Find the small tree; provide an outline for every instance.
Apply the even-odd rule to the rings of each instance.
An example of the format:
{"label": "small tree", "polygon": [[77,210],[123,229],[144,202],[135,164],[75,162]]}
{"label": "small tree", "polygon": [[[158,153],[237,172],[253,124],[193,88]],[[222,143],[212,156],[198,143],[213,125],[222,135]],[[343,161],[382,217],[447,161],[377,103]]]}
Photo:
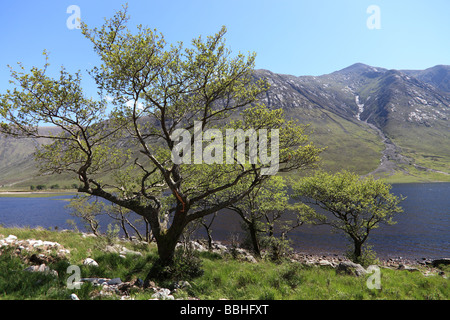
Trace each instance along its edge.
{"label": "small tree", "polygon": [[345,171],[334,174],[330,174],[323,172],[318,172],[314,176],[305,178],[294,185],[294,197],[318,206],[331,214],[331,216],[321,214],[317,216],[319,223],[326,224],[345,233],[349,237],[353,244],[353,251],[350,257],[356,262],[360,262],[362,255],[362,247],[368,238],[370,231],[377,228],[382,224],[391,225],[395,223],[392,219],[394,215],[403,211],[398,205],[403,199],[396,196],[390,193],[391,186],[380,180],[376,180],[371,176],[362,179],[356,174]]}
{"label": "small tree", "polygon": [[[112,203],[111,205],[105,206],[104,210],[107,215],[111,218],[119,223],[121,228],[125,235],[125,238],[131,239],[130,233],[127,229],[127,227],[132,228],[135,234],[139,240],[143,241],[150,242],[151,238],[151,233],[148,227],[148,222],[144,218],[140,219],[136,219],[132,222],[130,219],[133,212],[128,209],[116,205]],[[135,224],[140,224],[143,222],[145,226],[145,236],[141,235],[141,234],[138,228]]]}
{"label": "small tree", "polygon": [[302,203],[297,203],[293,204],[289,203],[288,187],[285,183],[283,178],[279,176],[273,176],[264,183],[258,186],[241,201],[230,206],[229,208],[239,214],[249,235],[255,255],[261,258],[261,248],[265,245],[269,247],[272,259],[277,260],[281,257],[282,253],[288,246],[287,234],[291,231],[305,223],[310,221],[314,211]]}
{"label": "small tree", "polygon": [[97,218],[99,215],[104,214],[104,203],[97,200],[93,201],[89,201],[91,197],[85,196],[81,197],[76,197],[70,200],[70,203],[64,207],[69,209],[72,216],[80,218],[85,222],[86,229],[90,229],[96,236],[99,236],[99,222]]}

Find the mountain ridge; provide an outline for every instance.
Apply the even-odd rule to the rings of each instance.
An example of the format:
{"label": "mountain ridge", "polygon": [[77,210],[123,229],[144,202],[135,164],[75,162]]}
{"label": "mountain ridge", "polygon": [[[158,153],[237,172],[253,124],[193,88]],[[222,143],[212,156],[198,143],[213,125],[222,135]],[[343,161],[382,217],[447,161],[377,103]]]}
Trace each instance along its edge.
{"label": "mountain ridge", "polygon": [[[378,177],[394,178],[400,181],[450,181],[450,148],[446,148],[450,143],[450,66],[438,65],[422,70],[401,70],[380,68],[358,62],[340,70],[318,76],[297,76],[286,74],[279,74],[266,69],[257,69],[254,73],[255,78],[265,78],[272,87],[259,99],[270,108],[283,108],[287,116],[309,125],[315,132],[309,136],[316,144],[329,147],[323,154],[323,168],[329,171],[336,171],[342,169],[352,170],[362,175],[374,174]],[[46,177],[34,178],[37,173],[32,156],[35,146],[44,142],[0,137],[0,186],[27,186],[48,180],[61,181],[66,179]]]}
{"label": "mountain ridge", "polygon": [[[357,125],[362,125],[376,133],[384,146],[379,166],[370,172],[384,173],[390,176],[398,172],[409,175],[421,174],[418,170],[447,176],[450,171],[450,150],[442,147],[450,143],[450,86],[447,88],[447,79],[450,79],[450,66],[439,65],[423,70],[400,70],[375,67],[360,63],[355,64],[328,74],[317,76],[297,76],[275,74],[266,70],[256,70],[256,77],[265,77],[272,86],[262,101],[272,108],[282,107],[290,116],[297,117],[300,121],[312,123],[313,127],[319,128],[327,122],[320,121],[320,115],[307,111],[316,109],[333,115],[340,119],[340,123],[348,122]],[[435,178],[447,180],[448,178],[435,176]],[[347,137],[341,133],[340,137]]]}

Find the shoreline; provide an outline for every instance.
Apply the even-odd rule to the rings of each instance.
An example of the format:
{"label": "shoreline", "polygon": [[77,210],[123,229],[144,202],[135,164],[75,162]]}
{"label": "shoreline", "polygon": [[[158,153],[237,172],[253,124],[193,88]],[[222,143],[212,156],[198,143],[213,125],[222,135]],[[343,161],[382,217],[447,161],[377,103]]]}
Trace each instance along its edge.
{"label": "shoreline", "polygon": [[[326,250],[322,250],[311,248],[304,248],[300,249],[295,247],[285,256],[289,259],[304,263],[309,261],[312,264],[320,264],[320,261],[329,261],[327,262],[338,264],[343,261],[350,261],[350,259],[346,257],[345,253],[338,250],[334,251]],[[401,265],[406,265],[415,266],[420,265],[425,266],[435,260],[444,259],[449,259],[449,256],[426,256],[422,257],[401,255],[397,254],[376,254],[375,259],[379,261],[380,266],[393,267],[397,267]],[[213,240],[213,245],[216,244],[223,245],[227,247],[231,247],[230,241]],[[207,240],[199,238],[193,241],[207,248]],[[237,247],[248,251],[249,254],[253,255],[251,251],[241,247]]]}
{"label": "shoreline", "polygon": [[[349,258],[345,256],[345,253],[326,253],[318,251],[307,250],[298,250],[294,249],[284,256],[293,262],[309,265],[330,266],[334,268],[338,266],[341,262],[352,262]],[[418,271],[417,267],[429,269],[434,267],[434,262],[439,260],[441,261],[445,260],[448,265],[450,261],[450,257],[445,256],[435,257],[424,257],[420,258],[412,257],[394,257],[380,256],[376,255],[374,263],[381,267],[413,271]],[[190,241],[192,248],[197,251],[202,252],[207,251],[223,253],[233,251],[233,246],[227,241],[213,240],[211,250],[208,249],[208,245],[206,239],[196,239]],[[12,228],[4,227],[0,224],[0,230],[5,229],[14,234],[14,229],[21,229],[25,230],[48,231],[58,233],[79,233],[84,237],[98,237],[92,233],[76,231],[68,229],[54,230],[48,230],[41,227],[31,228],[16,227]],[[237,252],[242,255],[246,261],[257,262],[251,250],[236,246]],[[118,241],[133,242],[138,239],[129,239],[122,237],[118,237]],[[268,251],[262,250],[262,256],[264,257]],[[148,245],[155,245],[155,241],[151,241]],[[0,239],[7,237],[0,233]],[[177,243],[182,246],[183,242],[180,241]]]}
{"label": "shoreline", "polygon": [[[290,257],[301,257],[302,259],[309,258],[316,260],[343,261],[349,261],[345,254],[346,250],[341,250],[337,248],[327,248],[327,249],[316,247],[299,247],[292,245],[290,252],[285,256]],[[375,259],[379,260],[382,265],[391,264],[393,263],[415,265],[419,264],[423,265],[428,261],[432,261],[437,259],[450,258],[450,256],[444,255],[409,255],[405,253],[380,253],[375,249]],[[92,233],[80,231],[76,231],[71,229],[50,229],[40,226],[31,227],[29,226],[5,226],[0,223],[0,230],[5,229],[42,230],[60,233],[69,232],[79,232],[88,235],[93,235]],[[232,247],[231,241],[222,239],[218,238],[213,240],[213,244],[223,245],[227,247]],[[192,240],[206,248],[207,246],[207,242],[206,238],[199,237]],[[121,233],[117,239],[126,240]],[[242,248],[252,254],[251,251],[238,245],[238,248]],[[152,241],[150,244],[156,242]]]}
{"label": "shoreline", "polygon": [[13,197],[17,198],[21,197],[25,198],[42,197],[50,197],[57,196],[70,195],[74,195],[78,192],[74,191],[41,191],[0,191],[0,197]]}

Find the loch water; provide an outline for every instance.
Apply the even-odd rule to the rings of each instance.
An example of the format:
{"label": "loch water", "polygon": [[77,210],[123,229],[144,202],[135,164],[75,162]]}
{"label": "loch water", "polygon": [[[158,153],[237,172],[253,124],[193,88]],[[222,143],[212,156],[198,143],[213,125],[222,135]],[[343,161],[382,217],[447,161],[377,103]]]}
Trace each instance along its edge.
{"label": "loch water", "polygon": [[[408,197],[400,204],[405,211],[395,217],[396,225],[382,225],[372,232],[368,242],[377,253],[379,257],[386,258],[392,257],[415,258],[435,258],[450,257],[450,183],[412,183],[410,184],[393,184],[392,192],[397,195],[402,195]],[[7,227],[36,227],[66,229],[73,228],[66,220],[74,220],[77,224],[79,229],[83,230],[83,222],[69,214],[69,210],[65,208],[71,196],[56,196],[39,198],[0,197],[0,225]],[[348,248],[348,241],[342,234],[333,232],[328,226],[307,226],[303,225],[289,234],[292,244],[296,251],[313,254],[343,254]],[[224,211],[215,218],[212,228],[212,235],[214,240],[227,241],[237,237],[242,240],[243,235],[239,218],[234,212]],[[104,217],[100,222],[104,230],[111,221]]]}

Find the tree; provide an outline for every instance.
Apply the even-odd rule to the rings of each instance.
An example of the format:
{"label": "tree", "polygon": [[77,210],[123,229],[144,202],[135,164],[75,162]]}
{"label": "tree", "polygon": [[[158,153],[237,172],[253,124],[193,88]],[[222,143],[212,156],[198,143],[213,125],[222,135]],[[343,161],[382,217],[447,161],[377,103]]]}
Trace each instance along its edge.
{"label": "tree", "polygon": [[[70,74],[62,67],[58,79],[46,75],[48,56],[43,70],[33,67],[27,75],[22,64],[19,71],[10,70],[15,88],[0,96],[2,123],[0,131],[11,136],[49,138],[52,142],[41,147],[36,154],[42,173],[72,173],[81,183],[78,192],[100,197],[143,216],[149,223],[157,245],[160,264],[171,264],[177,240],[190,222],[214,213],[240,200],[269,176],[262,173],[269,166],[259,157],[255,163],[235,161],[230,163],[179,163],[172,160],[178,154],[177,145],[173,138],[179,128],[191,133],[191,145],[197,146],[196,125],[204,132],[210,128],[223,133],[230,116],[237,120],[233,123],[244,129],[250,128],[271,130],[265,138],[270,142],[272,130],[279,132],[279,171],[284,172],[302,169],[317,161],[320,150],[307,141],[304,126],[285,120],[281,110],[269,110],[258,102],[258,96],[269,88],[265,80],[254,80],[253,73],[255,55],[231,57],[231,53],[225,46],[225,26],[214,36],[195,38],[189,48],[180,43],[168,46],[160,33],[139,25],[134,35],[126,26],[128,19],[126,7],[98,29],[90,29],[82,22],[82,32],[91,43],[103,63],[89,72],[98,86],[100,99],[86,98],[81,87],[81,73]],[[38,125],[42,123],[49,123],[60,128],[61,134],[46,133]],[[219,142],[212,138],[199,143],[203,150]],[[234,161],[238,153],[238,144],[234,147]],[[247,189],[235,188],[240,184],[247,184]]]}
{"label": "tree", "polygon": [[70,203],[64,207],[69,209],[71,215],[82,219],[85,223],[86,229],[90,229],[96,236],[99,236],[99,230],[100,225],[99,223],[98,216],[104,214],[104,203],[95,199],[94,201],[90,201],[91,197],[85,196],[87,197],[76,197],[70,200]]}
{"label": "tree", "polygon": [[229,206],[229,209],[233,210],[242,218],[245,228],[248,233],[254,252],[257,257],[261,258],[261,247],[265,245],[270,247],[270,253],[273,260],[278,260],[281,256],[287,244],[287,233],[304,224],[312,220],[315,211],[302,203],[290,203],[290,198],[288,192],[288,187],[281,176],[272,176],[266,181],[256,187],[240,201]]}
{"label": "tree", "polygon": [[317,218],[319,222],[330,226],[345,233],[353,243],[353,252],[351,256],[355,261],[359,261],[362,256],[362,248],[372,230],[377,228],[382,224],[391,225],[395,223],[393,220],[394,215],[403,211],[399,204],[403,199],[396,196],[390,193],[391,186],[385,183],[381,180],[376,180],[371,176],[361,179],[357,174],[345,171],[334,174],[322,172],[317,172],[314,176],[305,178],[294,185],[293,189],[295,198],[316,205],[331,214],[331,216],[320,214]]}

